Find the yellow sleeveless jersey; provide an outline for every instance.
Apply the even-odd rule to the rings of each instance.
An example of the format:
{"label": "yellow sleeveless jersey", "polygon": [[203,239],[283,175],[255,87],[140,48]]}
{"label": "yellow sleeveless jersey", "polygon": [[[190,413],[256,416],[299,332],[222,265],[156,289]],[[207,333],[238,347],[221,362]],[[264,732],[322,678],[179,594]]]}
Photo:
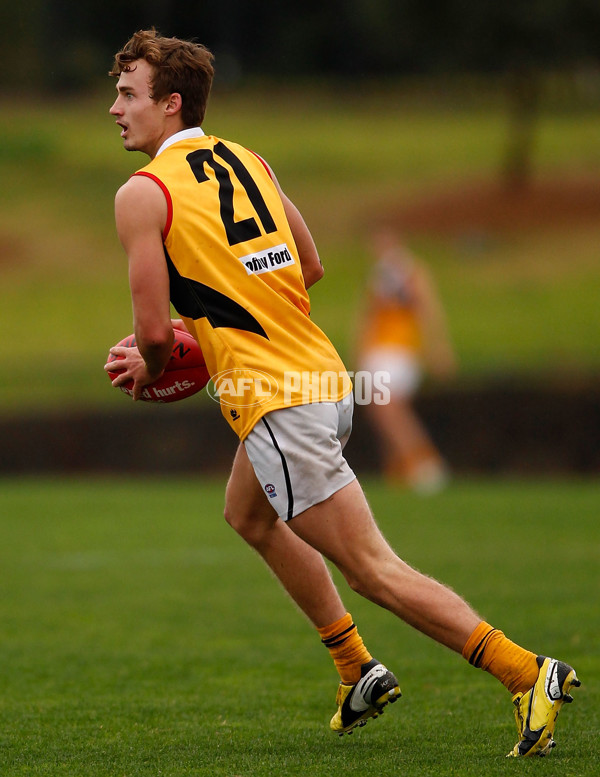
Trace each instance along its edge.
{"label": "yellow sleeveless jersey", "polygon": [[136,174],[149,176],[161,186],[167,200],[168,216],[163,239],[169,273],[171,302],[199,342],[220,401],[223,414],[242,441],[264,414],[276,409],[319,401],[338,401],[352,390],[344,365],[330,341],[309,317],[310,307],[296,246],[277,190],[263,161],[250,151],[232,142],[208,135],[175,141]]}
{"label": "yellow sleeveless jersey", "polygon": [[371,315],[365,325],[361,340],[361,350],[364,352],[379,348],[396,347],[416,353],[420,353],[422,349],[422,342],[420,328],[415,312],[409,307],[404,307],[398,304],[380,304],[376,309],[371,311]]}

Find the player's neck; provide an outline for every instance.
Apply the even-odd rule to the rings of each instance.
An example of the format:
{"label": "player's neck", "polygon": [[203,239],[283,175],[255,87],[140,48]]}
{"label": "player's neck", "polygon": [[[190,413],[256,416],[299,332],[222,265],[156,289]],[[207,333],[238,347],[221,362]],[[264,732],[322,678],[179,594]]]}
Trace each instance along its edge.
{"label": "player's neck", "polygon": [[171,145],[179,141],[184,139],[201,137],[205,134],[201,127],[184,127],[165,137],[165,138],[160,146],[152,158],[154,158]]}

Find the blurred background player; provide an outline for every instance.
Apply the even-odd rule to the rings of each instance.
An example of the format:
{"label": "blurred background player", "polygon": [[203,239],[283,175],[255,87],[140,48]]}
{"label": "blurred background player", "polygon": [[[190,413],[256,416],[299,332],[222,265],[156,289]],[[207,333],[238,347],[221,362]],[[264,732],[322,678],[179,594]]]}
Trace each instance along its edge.
{"label": "blurred background player", "polygon": [[372,237],[372,247],[375,259],[369,282],[367,306],[358,339],[358,369],[370,372],[383,371],[389,374],[390,403],[384,404],[369,403],[366,412],[379,440],[384,475],[392,483],[403,483],[421,492],[429,493],[442,488],[448,479],[447,466],[414,409],[413,399],[422,382],[425,372],[438,381],[454,377],[457,368],[456,359],[449,337],[443,308],[429,270],[414,257],[397,233],[389,228],[381,228]]}

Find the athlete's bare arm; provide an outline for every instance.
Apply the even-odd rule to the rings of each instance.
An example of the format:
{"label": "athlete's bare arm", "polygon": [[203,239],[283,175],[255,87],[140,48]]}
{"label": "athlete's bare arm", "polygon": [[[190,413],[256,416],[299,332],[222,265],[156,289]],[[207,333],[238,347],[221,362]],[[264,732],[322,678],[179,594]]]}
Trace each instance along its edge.
{"label": "athlete's bare arm", "polygon": [[453,377],[457,370],[457,363],[455,354],[450,340],[445,313],[431,274],[424,265],[420,264],[413,269],[413,293],[415,301],[416,311],[423,333],[424,356],[430,373],[438,379],[447,379]]}
{"label": "athlete's bare arm", "polygon": [[134,378],[133,398],[138,400],[144,386],[158,378],[162,373],[170,357],[173,345],[173,328],[170,316],[169,281],[167,266],[164,259],[162,233],[167,217],[167,205],[163,194],[158,186],[147,177],[134,176],[118,190],[115,202],[115,213],[118,234],[129,260],[129,278],[132,301],[137,349],[110,349],[114,354],[126,357],[122,363],[125,369],[114,382],[115,386],[129,379]]}
{"label": "athlete's bare arm", "polygon": [[281,197],[287,217],[299,254],[305,285],[307,289],[323,277],[324,271],[317,249],[311,234],[299,210],[282,190],[275,176],[271,171],[272,179]]}

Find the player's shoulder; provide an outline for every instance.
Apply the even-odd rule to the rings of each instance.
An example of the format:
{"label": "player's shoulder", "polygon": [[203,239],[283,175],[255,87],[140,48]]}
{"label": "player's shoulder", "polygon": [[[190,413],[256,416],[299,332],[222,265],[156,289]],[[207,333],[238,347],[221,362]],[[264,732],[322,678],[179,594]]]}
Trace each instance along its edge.
{"label": "player's shoulder", "polygon": [[115,214],[119,231],[131,230],[135,231],[151,229],[157,226],[164,231],[165,226],[168,222],[171,209],[170,197],[165,189],[153,179],[146,176],[135,174],[128,179],[118,190],[115,197]]}
{"label": "player's shoulder", "polygon": [[164,195],[161,191],[163,188],[162,182],[154,176],[142,171],[138,171],[129,178],[117,191],[115,197],[117,205],[127,205],[134,204],[138,206],[143,203],[159,202],[164,199]]}

